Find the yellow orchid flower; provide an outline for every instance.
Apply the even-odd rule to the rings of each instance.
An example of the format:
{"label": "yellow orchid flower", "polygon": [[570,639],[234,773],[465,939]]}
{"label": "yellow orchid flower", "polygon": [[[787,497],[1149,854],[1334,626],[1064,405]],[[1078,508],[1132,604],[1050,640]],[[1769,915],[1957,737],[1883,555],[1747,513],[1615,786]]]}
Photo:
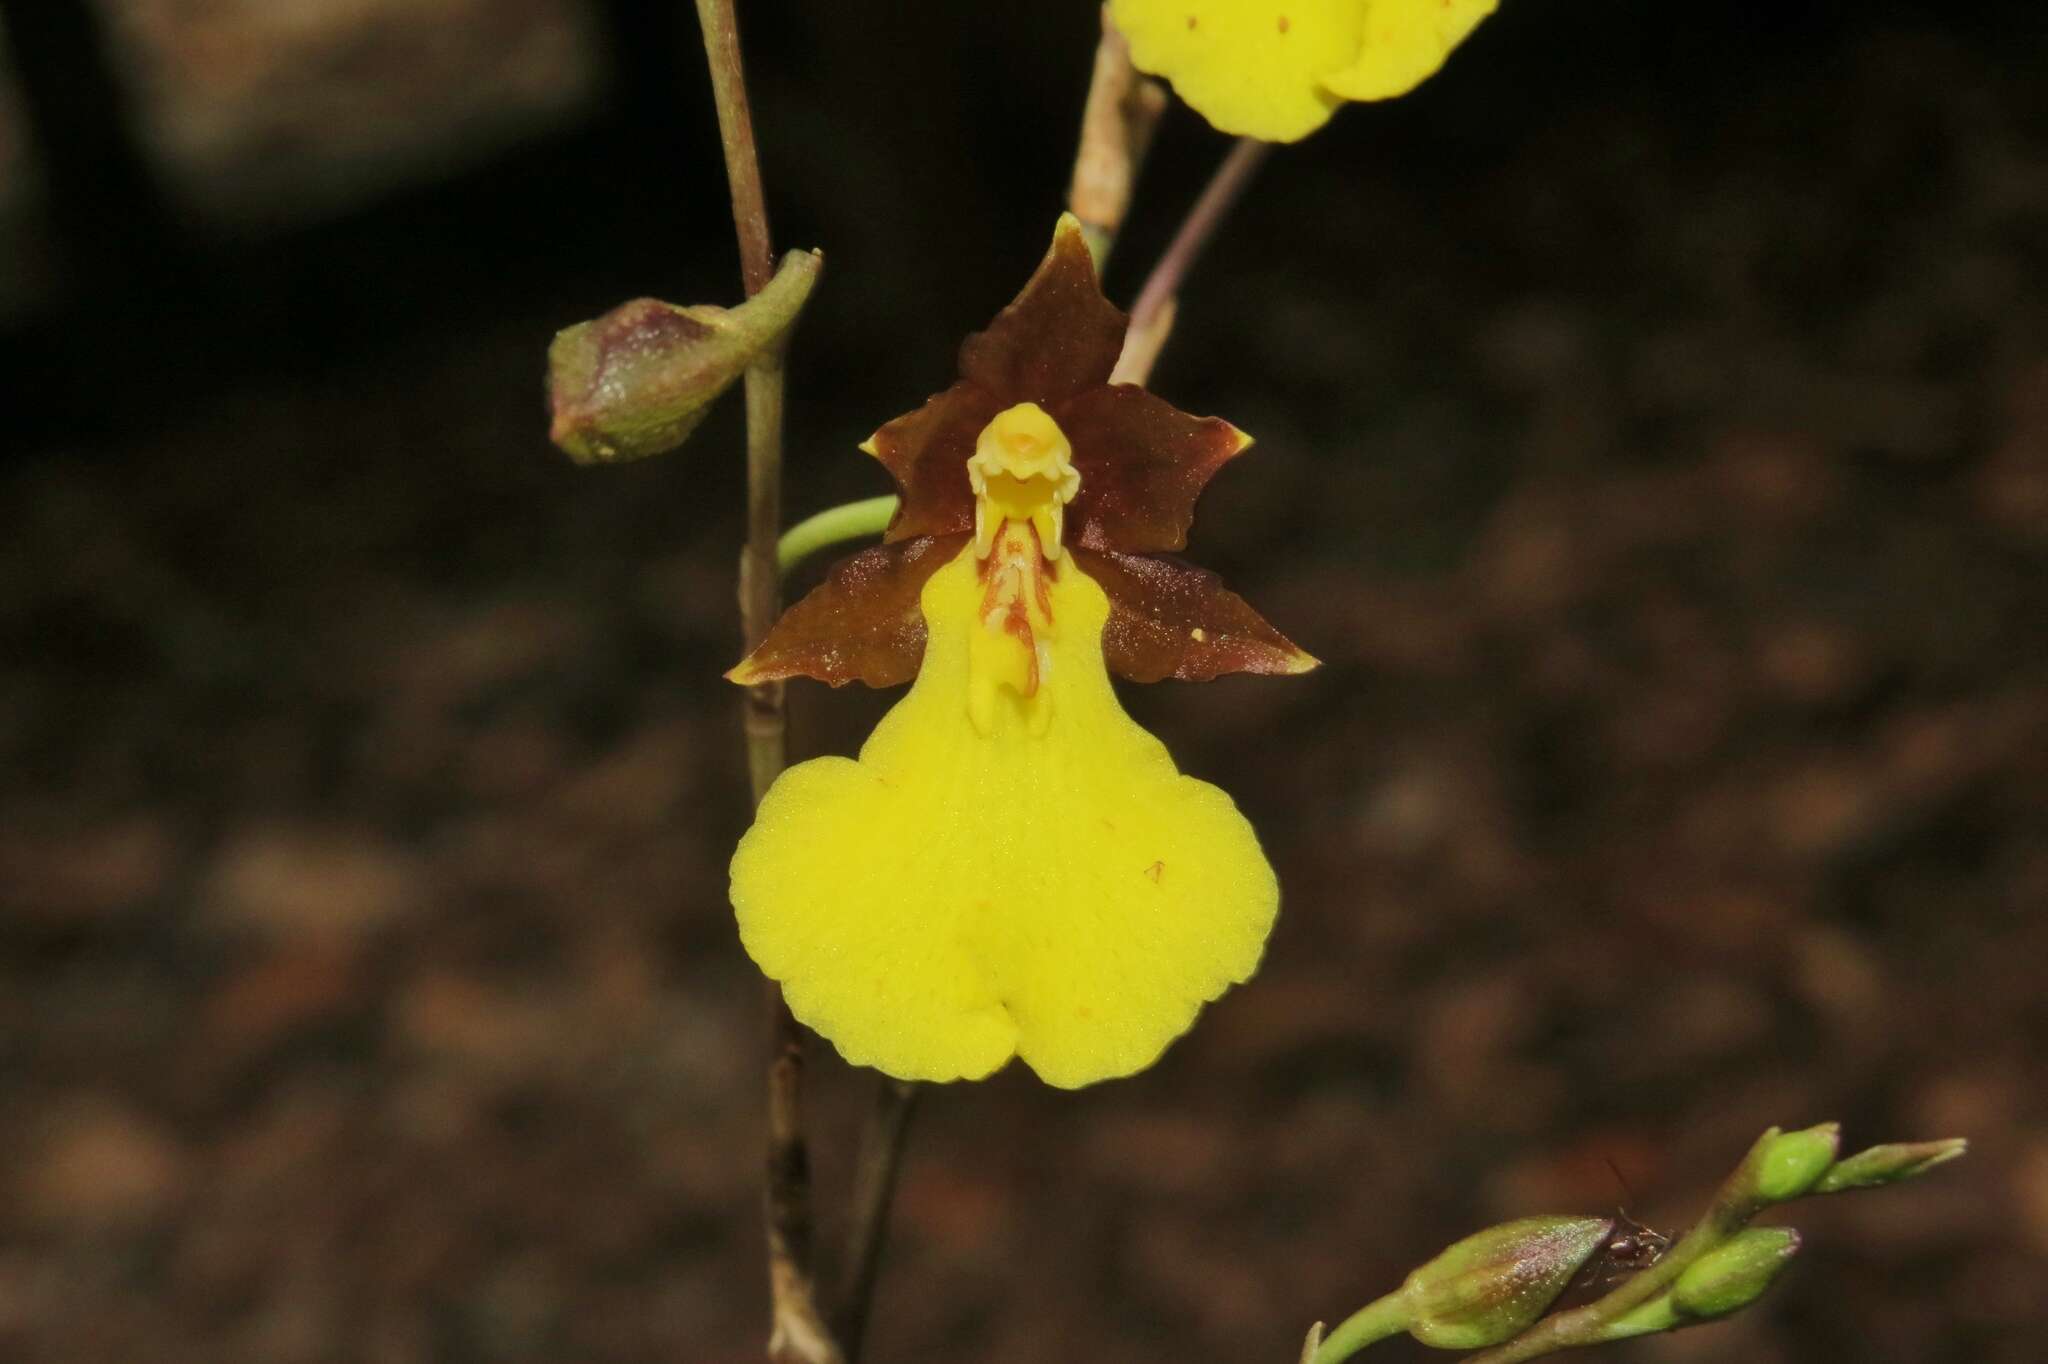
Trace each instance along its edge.
{"label": "yellow orchid flower", "polygon": [[1454,48],[1497,8],[1498,0],[1111,0],[1112,20],[1129,41],[1134,66],[1169,80],[1183,99],[1222,132],[1272,141],[1296,141],[1319,128],[1345,100],[1380,100],[1405,94],[1439,69]]}
{"label": "yellow orchid flower", "polygon": [[1252,830],[1222,790],[1179,773],[1163,745],[1128,718],[1109,684],[1111,669],[1139,680],[1305,670],[1315,664],[1210,574],[1155,555],[1181,546],[1202,484],[1249,441],[1227,422],[1190,417],[1136,386],[1107,383],[1127,319],[1103,299],[1077,222],[1063,217],[1049,256],[1016,302],[962,346],[962,380],[864,445],[897,477],[904,501],[884,543],[839,564],[729,676],[748,683],[802,674],[833,683],[916,681],[852,760],[828,756],[792,767],[770,789],[731,863],[731,893],[745,950],[783,989],[791,1011],[854,1062],[917,1081],[983,1078],[1018,1055],[1048,1083],[1072,1088],[1147,1068],[1203,1006],[1255,970],[1278,907],[1278,885]]}

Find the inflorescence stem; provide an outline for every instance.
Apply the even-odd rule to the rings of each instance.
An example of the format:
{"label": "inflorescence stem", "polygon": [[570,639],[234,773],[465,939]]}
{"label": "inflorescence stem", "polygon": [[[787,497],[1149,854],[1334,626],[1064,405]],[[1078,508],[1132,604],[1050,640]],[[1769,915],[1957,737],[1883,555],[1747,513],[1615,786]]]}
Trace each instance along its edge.
{"label": "inflorescence stem", "polygon": [[1198,257],[1247,186],[1272,145],[1252,138],[1240,138],[1223,160],[1145,282],[1131,310],[1131,322],[1124,349],[1112,377],[1113,382],[1145,383],[1170,331],[1178,292]]}
{"label": "inflorescence stem", "polygon": [[1131,201],[1137,177],[1168,100],[1163,87],[1138,73],[1131,62],[1128,43],[1114,25],[1105,4],[1101,16],[1102,37],[1097,47],[1068,197],[1069,208],[1080,221],[1099,274],[1102,270]]}
{"label": "inflorescence stem", "polygon": [[[840,1364],[841,1355],[819,1312],[811,1262],[810,1176],[802,1116],[804,1035],[772,981],[768,987],[771,1041],[767,1074],[767,1134],[765,1210],[772,1316],[768,1355],[779,1364]],[[784,383],[780,348],[765,353],[746,373],[747,451],[747,540],[740,565],[740,607],[746,647],[750,652],[764,638],[779,610],[778,556]],[[767,285],[774,269],[765,198],[746,88],[733,0],[695,0],[721,132],[745,291],[750,298]],[[781,683],[749,687],[743,713],[753,798],[758,803],[783,767],[786,724]]]}
{"label": "inflorescence stem", "polygon": [[1321,1364],[1344,1360],[1370,1345],[1404,1332],[1409,1326],[1409,1313],[1399,1294],[1393,1293],[1376,1300],[1344,1320],[1326,1336],[1322,1338],[1307,1364]]}

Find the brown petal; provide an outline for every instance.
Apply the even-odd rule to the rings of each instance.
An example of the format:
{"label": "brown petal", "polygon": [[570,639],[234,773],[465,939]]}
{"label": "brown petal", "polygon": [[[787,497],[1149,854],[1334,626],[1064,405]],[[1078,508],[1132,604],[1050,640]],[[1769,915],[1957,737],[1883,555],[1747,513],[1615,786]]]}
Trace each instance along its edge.
{"label": "brown petal", "polygon": [[984,331],[969,336],[960,348],[960,374],[1001,398],[1003,407],[1030,400],[1046,407],[1107,381],[1121,350],[1128,318],[1104,298],[1078,220],[1068,213],[1060,218],[1050,250],[1020,294]]}
{"label": "brown petal", "polygon": [[897,482],[902,502],[884,537],[891,544],[919,536],[956,534],[972,529],[974,510],[966,463],[982,430],[1005,405],[977,385],[963,381],[928,400],[922,407],[888,422],[859,447],[882,462]]}
{"label": "brown petal", "polygon": [[760,646],[725,676],[745,686],[802,675],[838,686],[857,680],[875,688],[908,682],[918,671],[927,631],[919,607],[919,596],[927,579],[961,550],[965,536],[928,537],[865,549],[834,565],[823,583],[783,613]]}
{"label": "brown petal", "polygon": [[1318,667],[1318,662],[1282,635],[1213,573],[1169,559],[1075,548],[1070,551],[1083,571],[1102,587],[1112,606],[1102,637],[1106,661],[1113,672],[1136,682],[1153,682],[1169,677],[1181,680],[1208,680],[1226,673],[1296,674]]}
{"label": "brown petal", "polygon": [[1193,417],[1136,385],[1120,384],[1093,389],[1066,403],[1053,414],[1071,444],[1082,487],[1066,513],[1070,537],[1084,547],[1142,553],[1183,548],[1199,494],[1220,467],[1251,444],[1251,439],[1225,420]]}

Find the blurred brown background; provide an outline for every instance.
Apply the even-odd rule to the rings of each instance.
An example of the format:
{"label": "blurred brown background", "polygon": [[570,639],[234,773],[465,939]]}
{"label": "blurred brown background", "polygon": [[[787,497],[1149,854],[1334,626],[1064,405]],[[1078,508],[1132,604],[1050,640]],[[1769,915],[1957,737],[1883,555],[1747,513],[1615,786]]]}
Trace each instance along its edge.
{"label": "blurred brown background", "polygon": [[[1965,1133],[1972,1157],[1921,1186],[1800,1207],[1809,1248],[1769,1304],[1731,1324],[1611,1351],[1616,1360],[2035,1362],[2048,1354],[2048,1004],[2048,82],[2048,34],[2035,4],[1509,4],[1434,83],[1278,154],[1201,269],[1156,387],[1261,438],[1206,500],[1192,549],[1328,664],[1312,677],[1133,689],[1128,702],[1192,771],[1230,788],[1263,831],[1289,897],[1266,967],[1143,1077],[1069,1095],[1014,1074],[929,1095],[913,1140],[872,1360],[1288,1361],[1308,1321],[1344,1314],[1448,1240],[1491,1220],[1615,1205],[1672,1228],[1764,1125],[1843,1118],[1853,1142]],[[722,864],[745,818],[729,664],[739,497],[736,404],[677,458],[581,472],[546,447],[538,375],[550,332],[634,294],[730,301],[737,275],[695,31],[682,6],[555,0],[5,0],[0,84],[0,1358],[42,1361],[741,1361],[759,1357],[758,984],[729,927]],[[794,355],[791,514],[883,488],[854,442],[949,379],[953,346],[1023,282],[1059,204],[1093,41],[1093,7],[751,3],[743,7],[779,242],[823,247],[829,268]],[[1126,300],[1224,144],[1182,109],[1169,120],[1108,284]],[[865,1084],[820,1049],[819,1157],[829,1240]],[[888,697],[794,690],[798,751],[850,750]]]}

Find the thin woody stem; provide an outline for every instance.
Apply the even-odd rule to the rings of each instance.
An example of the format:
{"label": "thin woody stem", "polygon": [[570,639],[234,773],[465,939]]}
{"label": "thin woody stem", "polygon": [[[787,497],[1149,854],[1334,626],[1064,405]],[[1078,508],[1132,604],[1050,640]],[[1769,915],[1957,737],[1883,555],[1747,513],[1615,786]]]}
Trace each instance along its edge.
{"label": "thin woody stem", "polygon": [[746,293],[751,297],[765,286],[773,273],[771,236],[732,0],[696,0],[717,110],[724,158],[727,170]]}
{"label": "thin woody stem", "polygon": [[1138,74],[1131,62],[1128,43],[1114,25],[1105,4],[1101,16],[1102,35],[1095,56],[1068,198],[1069,208],[1080,221],[1097,270],[1100,274],[1128,209],[1139,170],[1168,101],[1163,88]]}
{"label": "thin woody stem", "polygon": [[860,1356],[888,1230],[890,1213],[908,1129],[921,1088],[916,1083],[880,1076],[875,1098],[862,1133],[854,1178],[852,1218],[848,1234],[848,1252],[831,1325],[849,1364],[855,1364]]}
{"label": "thin woody stem", "polygon": [[1252,138],[1240,138],[1216,171],[1145,282],[1133,306],[1125,347],[1112,376],[1113,382],[1145,383],[1171,329],[1176,299],[1186,276],[1261,164],[1272,145]]}
{"label": "thin woody stem", "polygon": [[[771,1042],[767,1074],[767,1133],[765,1211],[772,1314],[768,1356],[779,1364],[840,1364],[841,1355],[819,1313],[811,1267],[810,1176],[802,1119],[804,1036],[774,983],[767,989]],[[747,449],[747,541],[740,568],[740,608],[747,651],[763,640],[779,608],[778,558],[784,381],[780,351],[771,349],[746,373]],[[773,258],[764,192],[747,96],[733,0],[696,0],[727,169],[743,278],[749,298],[766,286],[773,274]],[[783,766],[786,724],[780,683],[749,688],[743,714],[753,798],[758,803]]]}

